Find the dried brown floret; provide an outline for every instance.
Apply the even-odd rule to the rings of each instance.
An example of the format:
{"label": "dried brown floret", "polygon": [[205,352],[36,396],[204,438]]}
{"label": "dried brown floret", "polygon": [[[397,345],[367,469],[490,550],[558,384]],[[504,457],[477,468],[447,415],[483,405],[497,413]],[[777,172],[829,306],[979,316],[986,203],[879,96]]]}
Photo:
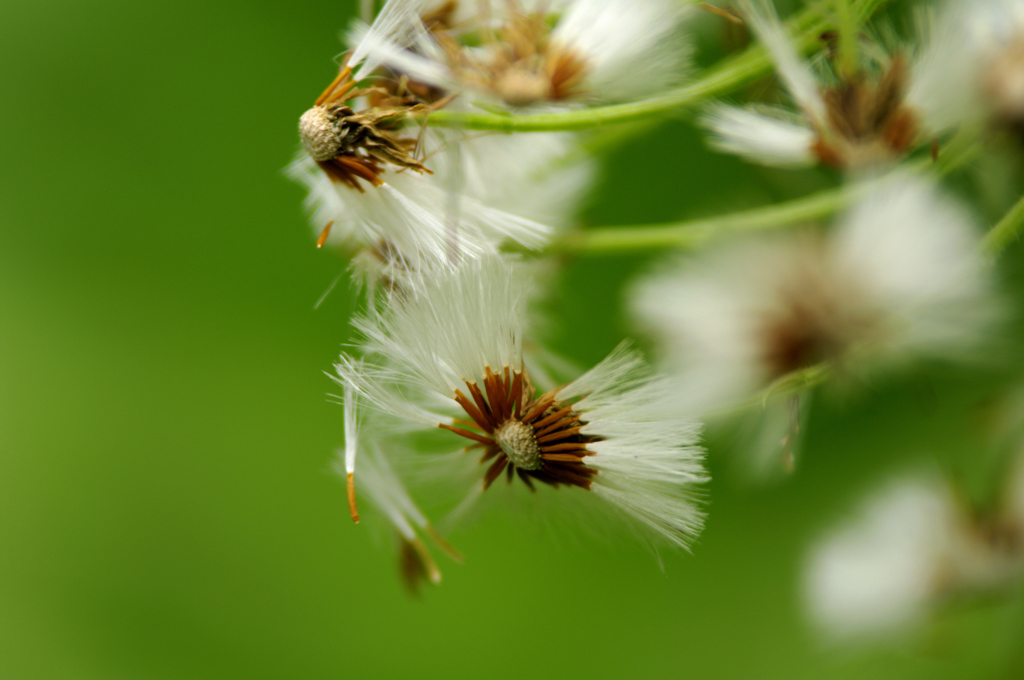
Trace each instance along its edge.
{"label": "dried brown floret", "polygon": [[510,483],[514,473],[533,491],[533,479],[555,487],[563,484],[588,489],[597,470],[586,465],[585,458],[595,454],[586,447],[600,438],[580,433],[585,423],[571,405],[557,401],[557,390],[537,396],[525,370],[512,371],[506,366],[503,372],[496,374],[486,368],[483,392],[476,383],[466,382],[469,398],[460,389],[455,392],[455,399],[469,417],[467,421],[458,421],[472,429],[443,424],[438,426],[475,442],[470,448],[483,448],[480,464],[491,462],[484,475],[483,488],[487,489],[504,471]]}
{"label": "dried brown floret", "polygon": [[872,83],[862,74],[843,79],[837,86],[822,92],[827,118],[823,126],[819,128],[811,150],[822,162],[839,167],[858,166],[901,156],[914,144],[919,132],[918,116],[905,103],[907,68],[905,60],[898,54],[877,81]]}

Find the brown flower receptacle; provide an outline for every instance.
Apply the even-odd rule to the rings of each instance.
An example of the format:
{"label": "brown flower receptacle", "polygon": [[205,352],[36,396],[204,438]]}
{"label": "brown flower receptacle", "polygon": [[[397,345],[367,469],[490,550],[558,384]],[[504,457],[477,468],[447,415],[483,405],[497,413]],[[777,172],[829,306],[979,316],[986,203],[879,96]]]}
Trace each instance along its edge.
{"label": "brown flower receptacle", "polygon": [[817,131],[817,136],[811,148],[812,152],[821,162],[838,167],[859,167],[898,158],[908,151],[917,140],[919,132],[918,115],[904,103],[908,69],[905,60],[898,54],[877,82],[872,84],[861,74],[843,81],[836,87],[821,93],[826,107],[826,119]]}
{"label": "brown flower receptacle", "polygon": [[480,463],[491,462],[484,476],[483,487],[488,488],[504,471],[510,483],[515,474],[533,491],[533,480],[557,487],[561,484],[589,489],[597,469],[586,465],[585,458],[596,454],[587,447],[600,438],[580,433],[585,424],[571,405],[557,401],[557,389],[537,397],[524,370],[512,371],[506,366],[502,373],[496,374],[485,368],[484,391],[474,382],[465,381],[469,398],[459,390],[455,391],[454,399],[468,415],[475,431],[445,424],[438,426],[475,442],[470,448],[484,448]]}

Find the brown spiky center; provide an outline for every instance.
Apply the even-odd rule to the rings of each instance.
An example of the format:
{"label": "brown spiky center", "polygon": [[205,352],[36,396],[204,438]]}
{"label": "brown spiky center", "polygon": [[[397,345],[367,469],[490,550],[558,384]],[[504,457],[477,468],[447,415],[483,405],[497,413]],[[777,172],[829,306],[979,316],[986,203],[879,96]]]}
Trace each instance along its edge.
{"label": "brown spiky center", "polygon": [[542,464],[541,454],[532,427],[514,418],[509,418],[494,430],[494,440],[513,466],[526,470],[535,470],[540,468]]}
{"label": "brown spiky center", "polygon": [[822,92],[826,108],[826,121],[817,131],[817,136],[811,151],[824,163],[838,167],[863,166],[898,157],[905,153],[917,139],[919,128],[917,115],[905,102],[907,67],[904,59],[898,54],[877,81],[871,84],[863,74],[846,78],[837,86]]}
{"label": "brown spiky center", "polygon": [[[357,88],[350,69],[346,67],[309,109],[301,116],[299,126],[300,138],[305,149],[333,182],[345,185],[362,193],[361,181],[373,186],[380,186],[384,183],[380,178],[386,164],[421,172],[430,172],[415,156],[416,140],[400,136],[400,129],[407,115],[430,109],[408,93],[397,96],[380,88]],[[348,104],[363,95],[372,101],[372,106],[357,112]]]}
{"label": "brown spiky center", "polygon": [[517,3],[512,2],[508,19],[495,35],[484,35],[486,50],[483,54],[470,53],[449,33],[437,33],[438,42],[445,51],[450,67],[460,80],[480,89],[488,90],[507,104],[513,106],[525,106],[544,101],[559,101],[580,96],[582,81],[589,69],[585,60],[578,52],[550,40],[551,29],[542,13],[524,13]]}
{"label": "brown spiky center", "polygon": [[839,356],[847,342],[839,322],[835,301],[824,297],[814,296],[810,299],[794,297],[786,301],[784,308],[766,320],[762,328],[765,340],[763,361],[772,377],[780,377],[786,374]]}
{"label": "brown spiky center", "polygon": [[760,334],[761,362],[773,379],[824,362],[840,362],[847,350],[880,332],[880,321],[876,312],[865,304],[859,286],[828,266],[822,243],[815,241],[805,244],[805,251],[800,253],[802,261],[791,264],[787,278],[774,290],[774,303],[760,315],[757,328]]}
{"label": "brown spiky center", "polygon": [[600,438],[580,433],[586,424],[571,404],[559,401],[555,390],[536,397],[525,370],[512,371],[507,367],[497,374],[486,368],[482,391],[477,382],[465,381],[468,397],[460,390],[455,391],[454,398],[469,418],[440,426],[474,442],[468,449],[484,449],[480,463],[490,463],[484,475],[483,485],[486,490],[504,471],[510,483],[515,474],[532,490],[534,480],[556,487],[563,484],[589,489],[597,470],[587,465],[584,459],[596,454],[587,447]]}

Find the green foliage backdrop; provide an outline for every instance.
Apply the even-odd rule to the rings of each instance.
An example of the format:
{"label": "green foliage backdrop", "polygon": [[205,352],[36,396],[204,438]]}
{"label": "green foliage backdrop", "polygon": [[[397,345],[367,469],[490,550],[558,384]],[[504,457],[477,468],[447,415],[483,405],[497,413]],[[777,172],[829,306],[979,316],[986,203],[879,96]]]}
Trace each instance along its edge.
{"label": "green foliage backdrop", "polygon": [[[416,602],[400,590],[386,533],[347,518],[343,487],[328,469],[341,438],[341,409],[326,399],[333,386],[324,375],[346,338],[355,295],[343,281],[316,311],[313,305],[346,265],[334,253],[317,251],[300,207],[303,192],[280,174],[296,148],[296,119],[330,78],[351,5],[331,1],[141,3],[113,0],[79,3],[43,0],[0,6],[0,534],[0,677],[13,679],[514,677],[561,678],[927,678],[1010,677],[1020,651],[1024,610],[1019,603],[987,603],[955,609],[907,646],[865,654],[838,654],[820,644],[801,617],[798,573],[807,543],[885,474],[931,454],[969,473],[978,468],[983,398],[1016,372],[935,373],[879,386],[868,400],[819,399],[803,463],[793,478],[769,488],[748,488],[732,476],[724,455],[712,456],[708,527],[689,555],[668,555],[664,567],[630,540],[574,541],[572,527],[552,537],[502,515],[487,516],[450,538],[468,556],[465,565],[441,562],[446,581]],[[584,220],[588,224],[634,224],[699,215],[794,196],[835,180],[820,173],[775,174],[708,151],[696,130],[684,120],[667,122],[613,152]],[[620,303],[623,284],[650,260],[608,257],[571,261],[553,298],[557,349],[584,364],[598,360],[630,331]],[[1016,247],[1004,259],[1004,272],[1024,265]],[[718,432],[711,441],[726,454],[731,433]]]}

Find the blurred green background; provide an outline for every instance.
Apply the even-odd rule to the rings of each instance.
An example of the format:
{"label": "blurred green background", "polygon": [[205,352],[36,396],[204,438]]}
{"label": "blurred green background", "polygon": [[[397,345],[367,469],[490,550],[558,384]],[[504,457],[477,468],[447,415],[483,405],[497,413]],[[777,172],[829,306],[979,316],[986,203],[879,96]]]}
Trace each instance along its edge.
{"label": "blurred green background", "polygon": [[[819,641],[801,615],[798,574],[807,544],[884,475],[931,455],[979,475],[979,410],[995,389],[1020,375],[1019,356],[1004,371],[931,373],[881,386],[855,400],[820,399],[815,405],[804,462],[792,479],[766,488],[745,487],[731,475],[722,450],[711,456],[710,519],[691,555],[668,555],[664,567],[627,537],[608,545],[548,538],[501,517],[487,517],[450,537],[467,556],[464,566],[440,560],[446,581],[417,601],[406,596],[397,580],[387,537],[347,519],[343,487],[328,468],[341,440],[341,409],[326,399],[333,386],[324,374],[346,339],[355,296],[344,280],[315,312],[314,303],[346,266],[334,253],[317,251],[301,208],[302,191],[280,175],[297,146],[296,119],[333,76],[339,33],[352,12],[351,4],[318,0],[291,2],[37,2],[0,6],[0,608],[0,678],[295,678],[358,677],[933,678],[1019,677],[1024,612],[1019,603],[990,603],[958,609],[903,646],[857,654],[833,651]],[[708,152],[693,127],[681,120],[663,125],[615,152],[584,218],[593,225],[661,221],[797,195],[833,179],[823,175],[766,172]],[[622,284],[650,261],[643,257],[571,261],[552,303],[560,320],[555,348],[584,364],[601,358],[630,331],[621,307]],[[1016,248],[1002,262],[1009,288],[1022,260]]]}

